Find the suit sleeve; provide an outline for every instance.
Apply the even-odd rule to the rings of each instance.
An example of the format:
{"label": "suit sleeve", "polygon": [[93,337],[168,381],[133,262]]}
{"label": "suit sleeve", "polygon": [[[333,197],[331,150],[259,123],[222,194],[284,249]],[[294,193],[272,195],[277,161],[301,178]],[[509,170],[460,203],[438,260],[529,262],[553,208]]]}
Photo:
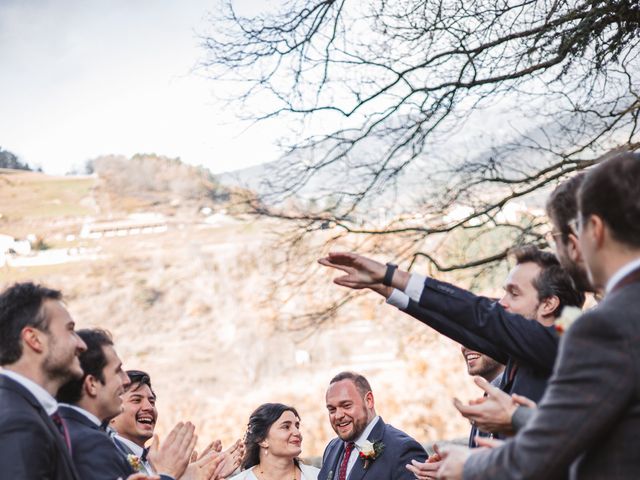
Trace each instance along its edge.
{"label": "suit sleeve", "polygon": [[497,349],[520,363],[525,363],[535,368],[552,372],[557,353],[558,336],[553,327],[546,327],[535,321],[527,319],[520,315],[508,313],[496,302],[485,297],[481,297],[447,283],[428,278],[418,304],[424,310],[415,310],[420,316],[413,315],[424,323],[439,331],[435,325],[440,326],[445,322],[452,324],[489,342]]}
{"label": "suit sleeve", "polygon": [[536,413],[538,409],[523,406],[519,406],[514,413],[511,420],[513,431],[517,432],[524,428],[531,419]]}
{"label": "suit sleeve", "polygon": [[497,348],[494,343],[477,334],[472,332],[463,325],[452,321],[446,316],[434,311],[423,308],[415,300],[410,300],[405,312],[429,326],[440,333],[468,348],[486,355],[500,363],[506,364],[509,358],[501,349]]}
{"label": "suit sleeve", "polygon": [[12,411],[9,417],[5,412],[0,417],[0,470],[2,478],[21,479],[51,479],[51,465],[55,462],[52,448],[39,424],[35,422],[33,416]]}
{"label": "suit sleeve", "polygon": [[402,440],[401,449],[399,453],[392,479],[390,480],[415,480],[414,474],[407,469],[406,465],[411,464],[411,460],[415,460],[419,462],[424,462],[427,460],[428,456],[423,447],[416,441],[409,437]]}
{"label": "suit sleeve", "polygon": [[583,315],[568,331],[561,344],[557,368],[550,381],[548,389],[538,408],[538,412],[517,436],[500,448],[474,454],[465,462],[464,480],[491,479],[562,478],[573,461],[584,451],[594,447],[603,434],[622,417],[633,395],[634,382],[629,381],[635,374],[630,344],[634,340],[621,331],[621,326],[613,321],[605,321],[608,315],[615,320],[615,315],[600,314],[596,311]]}

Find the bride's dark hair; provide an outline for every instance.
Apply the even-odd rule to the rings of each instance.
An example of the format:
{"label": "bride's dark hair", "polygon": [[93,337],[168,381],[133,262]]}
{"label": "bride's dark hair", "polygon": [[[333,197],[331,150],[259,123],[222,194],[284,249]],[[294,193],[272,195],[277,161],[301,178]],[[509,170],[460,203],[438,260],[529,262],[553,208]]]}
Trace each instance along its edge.
{"label": "bride's dark hair", "polygon": [[[256,465],[260,462],[259,454],[260,448],[259,444],[266,438],[270,428],[282,415],[285,411],[291,411],[299,420],[300,418],[295,408],[279,403],[267,403],[260,406],[251,414],[244,439],[245,447],[245,454],[241,464],[242,471],[248,469]],[[294,462],[298,465],[298,460],[294,458]]]}

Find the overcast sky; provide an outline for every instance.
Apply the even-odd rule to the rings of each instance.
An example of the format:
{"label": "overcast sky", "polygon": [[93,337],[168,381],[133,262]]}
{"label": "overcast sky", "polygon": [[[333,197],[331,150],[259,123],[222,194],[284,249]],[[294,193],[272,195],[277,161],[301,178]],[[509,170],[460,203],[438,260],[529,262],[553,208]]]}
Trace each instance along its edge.
{"label": "overcast sky", "polygon": [[[180,158],[189,163],[205,165],[215,172],[227,171],[277,159],[276,130],[265,125],[245,131],[230,111],[224,111],[212,94],[216,86],[213,82],[193,73],[192,69],[204,56],[196,34],[206,32],[207,13],[214,10],[217,0],[28,0],[0,0],[0,146],[15,153],[24,161],[42,166],[48,173],[65,173],[73,166],[103,154],[155,153]],[[249,13],[265,0],[237,0],[238,7]]]}

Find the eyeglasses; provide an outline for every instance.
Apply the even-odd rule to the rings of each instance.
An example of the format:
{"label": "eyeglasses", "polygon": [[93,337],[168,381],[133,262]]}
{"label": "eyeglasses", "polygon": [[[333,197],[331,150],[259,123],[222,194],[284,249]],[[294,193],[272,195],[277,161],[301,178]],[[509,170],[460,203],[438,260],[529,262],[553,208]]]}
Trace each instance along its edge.
{"label": "eyeglasses", "polygon": [[582,224],[580,216],[578,216],[568,221],[568,225],[572,233],[577,237],[579,236],[579,233],[582,227]]}
{"label": "eyeglasses", "polygon": [[544,236],[545,240],[550,248],[555,249],[556,240],[557,238],[561,238],[563,236],[562,232],[554,231],[556,230],[552,230],[547,232]]}

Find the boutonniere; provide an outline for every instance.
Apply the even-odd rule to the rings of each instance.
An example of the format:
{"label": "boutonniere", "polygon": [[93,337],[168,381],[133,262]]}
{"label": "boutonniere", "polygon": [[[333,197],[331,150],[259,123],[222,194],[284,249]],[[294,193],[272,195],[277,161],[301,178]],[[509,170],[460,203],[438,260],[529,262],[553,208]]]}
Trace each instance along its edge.
{"label": "boutonniere", "polygon": [[563,335],[569,328],[582,314],[582,310],[576,307],[572,306],[567,306],[563,308],[563,309],[560,317],[555,321],[554,326],[556,331],[559,335]]}
{"label": "boutonniere", "polygon": [[127,460],[135,472],[140,472],[142,466],[141,461],[139,457],[133,454],[128,454],[127,456]]}
{"label": "boutonniere", "polygon": [[373,442],[365,441],[360,449],[359,456],[363,461],[365,470],[368,468],[369,464],[379,457],[382,453],[384,449],[385,445],[380,441]]}

